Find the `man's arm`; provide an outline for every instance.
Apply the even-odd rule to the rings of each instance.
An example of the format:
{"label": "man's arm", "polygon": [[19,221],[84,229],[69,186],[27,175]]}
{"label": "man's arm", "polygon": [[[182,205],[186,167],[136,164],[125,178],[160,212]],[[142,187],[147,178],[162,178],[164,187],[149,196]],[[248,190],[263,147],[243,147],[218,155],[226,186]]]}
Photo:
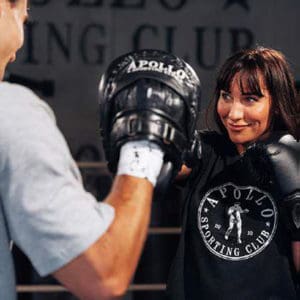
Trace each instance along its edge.
{"label": "man's arm", "polygon": [[[142,162],[151,164],[145,170],[152,170],[149,180],[125,175],[116,176],[111,192],[105,201],[107,204],[97,203],[93,197],[84,191],[78,172],[64,139],[48,114],[46,107],[31,91],[15,85],[1,84],[0,97],[4,103],[1,107],[4,112],[0,134],[1,153],[0,164],[2,170],[0,183],[1,201],[6,212],[6,216],[11,239],[23,250],[41,276],[51,273],[77,296],[82,299],[111,299],[124,293],[136,266],[147,233],[153,189],[162,164],[163,154],[158,147],[152,146],[150,151],[147,143],[136,148],[128,147],[126,152],[119,157],[126,162],[137,152],[141,151],[140,156]],[[12,101],[11,106],[5,106],[6,102]]]}
{"label": "man's arm", "polygon": [[124,175],[116,177],[111,191],[105,201],[115,208],[116,218],[105,234],[82,254],[71,262],[54,273],[54,277],[57,279],[73,293],[82,299],[99,299],[99,295],[103,295],[101,299],[111,299],[124,294],[137,264],[146,235],[150,217],[151,203],[153,188],[152,184],[148,180]]}
{"label": "man's arm", "polygon": [[[150,217],[151,201],[154,186],[160,173],[167,178],[172,178],[174,174],[182,164],[183,154],[189,150],[194,133],[197,113],[199,109],[200,81],[192,68],[179,58],[163,52],[154,50],[145,50],[140,52],[130,53],[118,58],[109,66],[107,71],[102,77],[99,90],[100,112],[100,125],[104,149],[110,170],[118,175],[113,185],[111,192],[105,201],[115,208],[115,220],[101,238],[76,258],[54,273],[55,277],[59,280],[73,293],[83,299],[111,299],[124,294],[136,267],[146,236]],[[142,61],[159,61],[161,66],[166,64],[184,75],[180,78],[173,73],[165,74],[165,70],[158,68],[152,68],[148,70],[131,68],[133,65],[138,66]],[[169,170],[172,174],[162,174],[161,169],[162,165],[169,162],[173,165]]]}

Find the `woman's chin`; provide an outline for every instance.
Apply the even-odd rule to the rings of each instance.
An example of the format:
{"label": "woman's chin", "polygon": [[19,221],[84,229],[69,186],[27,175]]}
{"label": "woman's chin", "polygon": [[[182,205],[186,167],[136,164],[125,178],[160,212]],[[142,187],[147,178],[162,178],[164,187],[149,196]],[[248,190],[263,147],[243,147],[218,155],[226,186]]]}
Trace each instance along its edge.
{"label": "woman's chin", "polygon": [[249,139],[239,134],[228,132],[229,137],[231,141],[235,144],[242,144],[249,143]]}

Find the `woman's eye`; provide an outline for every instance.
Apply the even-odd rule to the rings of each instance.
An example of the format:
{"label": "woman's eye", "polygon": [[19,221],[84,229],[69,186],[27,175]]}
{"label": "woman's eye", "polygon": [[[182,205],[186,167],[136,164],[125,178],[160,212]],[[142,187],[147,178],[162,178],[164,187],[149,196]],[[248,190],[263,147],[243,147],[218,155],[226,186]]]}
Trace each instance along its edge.
{"label": "woman's eye", "polygon": [[246,99],[246,101],[250,102],[254,102],[258,101],[258,98],[254,96],[248,96],[244,99]]}
{"label": "woman's eye", "polygon": [[221,95],[222,99],[226,100],[230,100],[231,98],[230,94],[225,92],[222,92]]}

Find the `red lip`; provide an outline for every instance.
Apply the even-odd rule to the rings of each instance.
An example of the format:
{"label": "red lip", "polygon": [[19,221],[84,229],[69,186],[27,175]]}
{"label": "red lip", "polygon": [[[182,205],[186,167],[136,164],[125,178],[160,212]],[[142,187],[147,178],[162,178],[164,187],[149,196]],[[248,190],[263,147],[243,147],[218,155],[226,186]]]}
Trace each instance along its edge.
{"label": "red lip", "polygon": [[231,130],[235,131],[239,131],[244,129],[250,125],[246,124],[248,125],[239,125],[228,123],[227,124],[228,128]]}

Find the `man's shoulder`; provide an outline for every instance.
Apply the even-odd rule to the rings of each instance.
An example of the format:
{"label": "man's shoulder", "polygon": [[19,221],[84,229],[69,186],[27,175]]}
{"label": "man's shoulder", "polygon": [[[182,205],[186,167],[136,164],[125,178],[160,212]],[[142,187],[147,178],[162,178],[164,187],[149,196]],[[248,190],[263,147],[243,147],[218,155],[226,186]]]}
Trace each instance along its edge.
{"label": "man's shoulder", "polygon": [[37,98],[33,91],[26,87],[18,84],[15,84],[7,82],[0,82],[0,99],[6,99],[8,96],[11,100],[11,97],[16,97],[16,99],[22,98],[27,98],[31,99],[33,98]]}
{"label": "man's shoulder", "polygon": [[5,119],[11,118],[15,121],[19,119],[23,119],[26,115],[32,118],[37,114],[44,113],[46,112],[49,117],[53,120],[55,120],[55,118],[52,110],[46,102],[39,98],[33,91],[26,87],[18,84],[14,84],[7,82],[0,82],[0,115],[3,122],[6,115],[8,117]]}

